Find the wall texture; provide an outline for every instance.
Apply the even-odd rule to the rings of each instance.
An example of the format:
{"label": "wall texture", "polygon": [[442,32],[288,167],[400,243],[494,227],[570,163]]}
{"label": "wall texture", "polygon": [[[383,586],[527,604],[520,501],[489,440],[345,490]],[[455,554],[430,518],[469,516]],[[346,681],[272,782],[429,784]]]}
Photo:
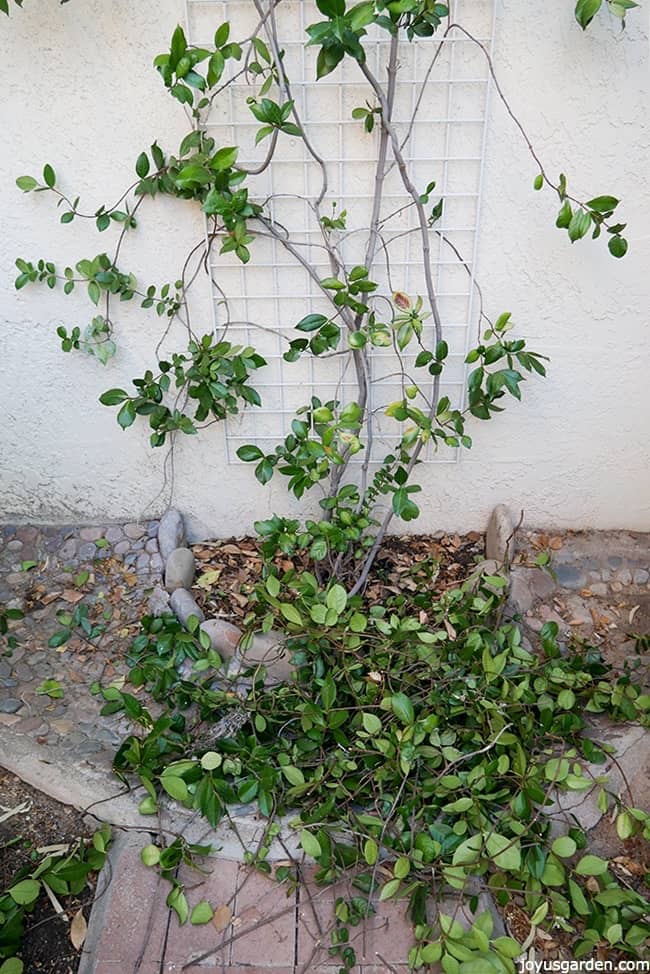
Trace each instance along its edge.
{"label": "wall texture", "polygon": [[[584,36],[572,19],[570,0],[548,0],[542,18],[532,19],[528,4],[499,0],[496,57],[502,85],[552,173],[564,170],[578,197],[612,191],[622,198],[631,250],[623,262],[610,259],[602,242],[572,245],[554,228],[555,202],[549,195],[530,191],[536,167],[495,97],[491,101],[478,275],[491,311],[509,310],[532,345],[553,358],[547,382],[528,382],[524,401],[493,422],[473,425],[474,449],[457,464],[432,464],[421,469],[423,519],[411,526],[419,530],[482,528],[493,504],[503,500],[538,525],[650,530],[650,384],[647,380],[650,226],[647,12],[633,12],[622,36],[605,16]],[[183,14],[181,0],[159,0],[152,18],[151,4],[73,0],[61,8],[54,0],[26,0],[24,9],[0,24],[3,143],[0,338],[0,518],[66,521],[136,517],[162,510],[163,453],[149,451],[144,426],[123,433],[96,397],[107,387],[123,385],[149,365],[160,322],[131,308],[120,319],[120,354],[107,369],[80,355],[63,356],[54,333],[58,324],[85,324],[88,306],[74,295],[66,299],[34,287],[13,291],[14,257],[57,259],[63,265],[105,246],[91,229],[84,238],[61,224],[49,199],[36,194],[22,198],[13,181],[18,174],[38,174],[43,161],[55,166],[63,186],[81,194],[89,209],[119,195],[132,176],[135,155],[157,138],[171,149],[187,131],[183,115],[169,98],[150,65]],[[222,430],[215,428],[199,438],[185,438],[174,454],[174,502],[214,534],[244,533],[255,519],[288,507],[283,490],[259,487],[248,467],[225,464]],[[179,260],[202,234],[201,214],[172,201],[151,207],[127,262],[140,279],[155,282],[176,279]],[[207,314],[208,289],[195,310]]]}

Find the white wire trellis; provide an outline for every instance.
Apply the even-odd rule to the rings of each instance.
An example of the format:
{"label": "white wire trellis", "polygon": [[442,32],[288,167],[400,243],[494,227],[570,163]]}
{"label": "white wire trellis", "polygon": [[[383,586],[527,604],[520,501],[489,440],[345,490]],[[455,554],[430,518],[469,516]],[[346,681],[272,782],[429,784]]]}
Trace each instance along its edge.
{"label": "white wire trellis", "polygon": [[[481,49],[457,30],[442,39],[438,36],[406,46],[400,53],[393,120],[402,141],[408,136],[404,151],[415,185],[423,189],[435,179],[430,207],[443,197],[443,215],[430,232],[433,270],[444,329],[450,352],[440,391],[456,406],[464,405],[465,355],[478,330],[479,306],[475,284],[490,85],[488,65]],[[289,340],[300,336],[294,325],[308,313],[328,310],[314,282],[277,240],[259,236],[252,245],[251,263],[245,266],[229,255],[211,254],[211,296],[215,327],[224,325],[223,292],[228,297],[230,341],[256,347],[269,364],[254,377],[265,408],[247,410],[224,426],[228,462],[238,462],[234,451],[244,442],[271,449],[287,435],[294,412],[316,394],[322,401],[337,398],[345,402],[355,398],[357,386],[347,356],[315,361],[311,355],[291,364],[282,359]],[[327,216],[347,210],[347,230],[341,234],[341,249],[346,261],[363,263],[372,202],[378,128],[369,136],[351,115],[353,108],[376,102],[357,65],[348,58],[332,74],[316,82],[316,48],[305,47],[305,26],[322,18],[312,0],[285,0],[276,7],[277,24],[294,101],[313,146],[327,163],[329,185],[321,210]],[[321,191],[321,170],[300,139],[281,135],[273,162],[262,175],[248,178],[250,196],[257,200],[268,199],[272,219],[287,228],[322,278],[332,273],[311,204]],[[414,297],[425,294],[421,251],[414,208],[404,208],[410,202],[394,165],[386,178],[382,216],[397,212],[384,226],[390,262],[380,248],[371,275],[385,295],[399,289]],[[240,145],[239,162],[252,166],[264,160],[268,144],[253,145],[258,126],[245,100],[258,92],[243,76],[229,85],[215,101],[206,125],[219,145]],[[251,33],[257,24],[255,5],[248,0],[186,0],[187,35],[192,45],[209,46],[217,26],[228,20],[233,26],[233,40]],[[374,460],[388,452],[381,406],[403,397],[402,378],[396,375],[398,363],[391,349],[373,349],[373,371],[370,404],[376,414]],[[451,0],[451,16],[491,51],[494,37],[496,0]],[[376,31],[363,40],[369,64],[383,83],[388,49],[387,33]],[[439,462],[456,461],[457,451],[447,450],[421,459]],[[432,343],[434,326],[426,324],[422,340]],[[439,44],[441,49],[432,72],[431,60]],[[415,356],[405,355],[407,371]],[[450,244],[463,256],[461,264]]]}

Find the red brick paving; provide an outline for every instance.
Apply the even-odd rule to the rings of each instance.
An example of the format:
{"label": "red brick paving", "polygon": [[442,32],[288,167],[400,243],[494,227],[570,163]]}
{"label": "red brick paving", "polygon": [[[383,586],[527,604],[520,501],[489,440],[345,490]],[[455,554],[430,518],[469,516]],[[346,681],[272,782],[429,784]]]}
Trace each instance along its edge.
{"label": "red brick paving", "polygon": [[[108,891],[91,922],[99,932],[91,957],[87,957],[83,974],[336,974],[340,967],[338,959],[328,955],[335,897],[353,892],[344,882],[333,887],[315,887],[312,870],[305,871],[309,886],[296,892],[241,863],[216,858],[209,860],[209,875],[183,867],[179,874],[191,907],[207,899],[214,909],[227,904],[234,914],[228,927],[220,933],[212,923],[195,927],[188,923],[181,927],[164,903],[170,886],[141,863],[139,853],[146,840],[140,836],[121,845],[112,858],[113,874]],[[379,905],[379,913],[357,928],[350,927],[351,942],[358,956],[354,974],[407,974],[407,955],[413,940],[409,922],[404,918],[405,903],[392,902]]]}

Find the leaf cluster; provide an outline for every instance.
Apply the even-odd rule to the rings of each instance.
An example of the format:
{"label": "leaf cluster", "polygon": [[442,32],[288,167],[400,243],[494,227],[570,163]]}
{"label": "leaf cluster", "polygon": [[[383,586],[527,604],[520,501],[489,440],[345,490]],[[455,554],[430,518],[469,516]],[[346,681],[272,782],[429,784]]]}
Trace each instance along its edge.
{"label": "leaf cluster", "polygon": [[[511,974],[521,946],[511,938],[494,937],[489,920],[477,914],[469,932],[443,913],[433,922],[427,908],[433,874],[437,890],[454,890],[476,911],[477,889],[488,888],[499,904],[520,903],[535,925],[560,928],[574,937],[580,957],[606,944],[634,957],[650,932],[644,918],[649,906],[641,895],[620,884],[608,861],[589,853],[586,834],[576,825],[559,838],[542,812],[557,790],[597,791],[601,808],[613,811],[621,835],[650,834],[648,816],[608,791],[606,779],[590,769],[607,760],[606,747],[582,735],[588,714],[608,713],[615,719],[646,719],[650,701],[627,677],[615,681],[599,653],[587,646],[562,656],[553,623],[542,631],[543,652],[539,656],[524,646],[518,626],[498,622],[504,579],[488,576],[447,592],[423,613],[397,599],[393,605],[368,607],[336,581],[322,588],[313,573],[270,569],[258,588],[250,628],[284,628],[297,672],[296,682],[265,688],[259,667],[251,669],[248,695],[234,703],[225,683],[211,674],[184,681],[173,671],[178,654],[178,623],[149,619],[139,640],[130,679],[139,688],[137,697],[112,687],[103,691],[112,712],[125,711],[139,729],[125,740],[115,759],[120,775],[137,775],[148,792],[145,811],[155,812],[161,792],[203,813],[214,826],[233,802],[254,802],[267,819],[295,810],[294,825],[305,853],[317,861],[317,881],[330,884],[346,873],[364,898],[405,899],[414,925],[414,946],[408,960],[414,968],[446,957],[445,970],[470,962]],[[235,708],[243,710],[245,719],[228,736],[210,738],[209,728]],[[351,910],[340,905],[341,922],[334,945],[345,964],[353,963],[345,933]],[[250,859],[269,873],[267,841]],[[164,707],[155,719],[144,704],[148,692]],[[195,636],[193,654],[202,650]]]}
{"label": "leaf cluster", "polygon": [[107,826],[96,831],[90,841],[80,840],[70,848],[42,855],[38,862],[26,865],[12,878],[7,888],[0,891],[0,970],[5,974],[22,974],[24,967],[19,958],[26,923],[40,895],[47,889],[57,896],[78,896],[86,887],[91,876],[99,872],[105,863],[107,851],[111,840],[111,830]]}
{"label": "leaf cluster", "polygon": [[[125,390],[117,388],[108,390],[100,396],[100,403],[108,406],[121,405],[116,419],[123,430],[132,425],[138,415],[147,416],[152,430],[150,441],[152,446],[161,446],[170,432],[177,430],[187,434],[196,434],[196,424],[205,421],[210,415],[219,420],[239,412],[240,402],[260,407],[261,400],[256,390],[248,384],[251,373],[267,363],[252,347],[237,346],[225,341],[215,341],[214,335],[206,335],[200,340],[191,340],[186,354],[175,353],[170,361],[159,361],[159,373],[156,377],[149,369],[142,378],[132,380],[137,394],[130,396]],[[177,408],[166,405],[163,400],[172,385],[172,376],[175,381],[175,388],[196,404],[193,417]]]}

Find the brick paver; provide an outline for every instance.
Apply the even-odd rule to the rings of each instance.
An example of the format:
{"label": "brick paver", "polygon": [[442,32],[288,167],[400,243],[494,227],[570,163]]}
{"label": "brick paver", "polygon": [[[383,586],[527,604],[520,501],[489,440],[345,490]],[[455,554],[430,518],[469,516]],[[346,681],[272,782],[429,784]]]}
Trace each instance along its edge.
{"label": "brick paver", "polygon": [[[197,926],[188,923],[182,926],[165,905],[170,886],[140,862],[140,850],[147,842],[147,837],[136,833],[119,839],[110,857],[110,885],[93,910],[91,930],[80,974],[335,974],[340,968],[339,960],[328,953],[335,898],[353,893],[347,882],[320,888],[313,883],[313,870],[305,869],[306,884],[297,891],[242,864],[218,857],[208,860],[207,875],[185,867],[178,871],[191,907],[206,899],[214,909],[227,906],[232,913],[231,922],[221,931],[213,923]],[[404,915],[405,903],[390,903],[378,905],[378,913],[356,928],[350,927],[351,941],[358,955],[353,974],[407,974],[406,958],[412,942],[410,926]]]}

